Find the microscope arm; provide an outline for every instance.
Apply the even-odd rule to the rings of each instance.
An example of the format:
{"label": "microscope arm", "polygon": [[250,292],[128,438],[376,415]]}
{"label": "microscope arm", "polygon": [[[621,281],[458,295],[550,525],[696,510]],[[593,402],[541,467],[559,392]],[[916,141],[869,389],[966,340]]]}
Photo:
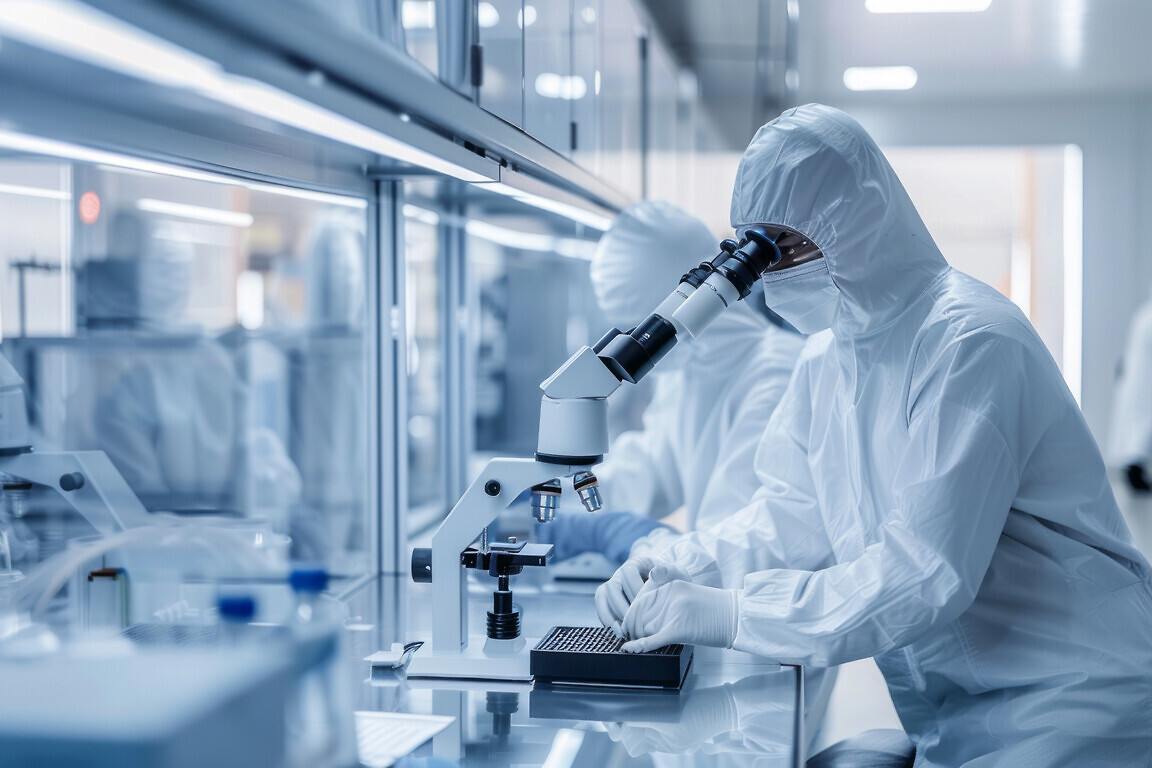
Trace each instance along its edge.
{"label": "microscope arm", "polygon": [[461,566],[461,553],[471,545],[479,532],[490,523],[525,489],[542,482],[588,470],[591,465],[558,465],[525,458],[493,458],[452,509],[432,538],[433,653],[457,654],[468,637],[467,627],[465,570]]}
{"label": "microscope arm", "polygon": [[0,472],[54,489],[85,519],[102,535],[109,535],[130,528],[153,524],[149,514],[115,467],[103,451],[80,451],[48,453],[26,452],[0,456]]}

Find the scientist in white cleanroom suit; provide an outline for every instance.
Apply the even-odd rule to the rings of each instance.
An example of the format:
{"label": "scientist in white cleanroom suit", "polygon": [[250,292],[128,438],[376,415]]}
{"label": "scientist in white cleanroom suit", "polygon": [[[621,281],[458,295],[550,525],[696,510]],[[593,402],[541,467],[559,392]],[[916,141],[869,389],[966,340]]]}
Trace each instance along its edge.
{"label": "scientist in white cleanroom suit", "polygon": [[757,132],[739,165],[731,216],[737,231],[757,223],[780,235],[784,261],[764,277],[766,301],[802,332],[831,326],[829,347],[804,356],[756,454],[762,485],[752,504],[706,532],[688,534],[655,559],[629,560],[605,586],[606,624],[621,620],[633,651],[679,642],[731,647],[783,662],[822,666],[875,656],[902,721],[917,748],[916,766],[1148,766],[1152,749],[1152,568],[1133,545],[1109,486],[1102,457],[1056,365],[1025,316],[992,288],[948,267],[884,155],[855,120],[829,107],[810,105],[789,111]]}
{"label": "scientist in white cleanroom suit", "polygon": [[[752,468],[757,444],[787,385],[805,338],[772,322],[769,316],[742,302],[720,316],[700,339],[676,347],[654,368],[655,394],[643,413],[643,428],[624,432],[614,440],[603,464],[596,468],[607,509],[629,514],[562,514],[536,531],[555,545],[557,559],[584,551],[598,551],[620,564],[639,537],[652,531],[638,546],[648,550],[661,548],[671,530],[651,523],[683,507],[686,530],[707,527],[745,505],[759,486]],[[685,272],[719,252],[718,240],[703,223],[676,206],[662,201],[643,201],[624,210],[598,244],[589,272],[599,306],[612,325],[626,332],[645,319],[676,286]]]}

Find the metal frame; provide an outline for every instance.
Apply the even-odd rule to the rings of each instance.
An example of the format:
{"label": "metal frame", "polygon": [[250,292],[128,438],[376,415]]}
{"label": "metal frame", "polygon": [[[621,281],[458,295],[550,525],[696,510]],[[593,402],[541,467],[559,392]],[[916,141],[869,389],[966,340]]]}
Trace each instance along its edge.
{"label": "metal frame", "polygon": [[[398,181],[377,182],[378,193],[376,209],[379,248],[375,251],[378,274],[376,285],[379,298],[377,310],[378,341],[376,345],[377,370],[381,384],[376,391],[379,412],[377,442],[379,449],[378,476],[380,504],[377,508],[380,530],[378,572],[383,573],[403,573],[408,569],[404,560],[407,544],[408,475],[407,444],[406,264],[403,208],[404,196],[403,183]],[[390,508],[396,512],[392,515],[383,514]]]}
{"label": "metal frame", "polygon": [[467,467],[472,441],[472,413],[469,408],[470,366],[466,366],[467,346],[465,314],[467,310],[466,287],[467,234],[462,224],[465,214],[465,206],[455,203],[446,208],[441,218],[439,237],[441,248],[438,261],[441,327],[441,358],[444,362],[444,391],[442,395],[442,463],[446,499],[450,502],[463,494],[471,480]]}
{"label": "metal frame", "polygon": [[455,142],[471,144],[515,171],[528,173],[612,212],[627,206],[631,200],[561,154],[512,125],[491,114],[441,82],[403,52],[366,33],[335,28],[326,17],[302,4],[288,4],[273,0],[179,0],[161,7],[143,0],[86,0],[89,4],[228,66],[245,66],[244,57],[258,46],[301,63],[300,72],[321,72],[329,82],[338,83],[368,101],[405,115]]}

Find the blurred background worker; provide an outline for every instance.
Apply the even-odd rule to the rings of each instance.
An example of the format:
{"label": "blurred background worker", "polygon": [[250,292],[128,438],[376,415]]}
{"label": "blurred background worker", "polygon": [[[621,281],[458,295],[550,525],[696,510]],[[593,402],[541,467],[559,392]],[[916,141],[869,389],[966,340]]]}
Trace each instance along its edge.
{"label": "blurred background worker", "polygon": [[359,505],[367,464],[362,455],[368,423],[359,407],[366,385],[361,350],[365,313],[365,234],[359,218],[345,209],[327,210],[312,221],[305,247],[309,271],[306,296],[307,328],[297,340],[298,352],[291,357],[298,388],[293,404],[296,428],[296,454],[303,486],[302,504],[294,510],[292,530],[295,556],[321,562],[332,553],[332,569],[364,534]]}
{"label": "blurred background worker", "polygon": [[[641,546],[646,551],[661,548],[673,531],[652,521],[661,519],[680,531],[707,527],[746,505],[758,485],[752,463],[759,439],[788,382],[805,339],[764,309],[764,302],[751,297],[721,315],[700,339],[679,344],[656,368],[654,394],[643,415],[642,428],[623,433],[614,440],[605,462],[595,469],[610,510],[592,515],[564,513],[537,529],[538,536],[555,544],[558,559],[586,551],[598,551],[619,564],[626,558],[634,542],[651,531]],[[717,240],[702,222],[675,206],[662,201],[644,201],[625,210],[598,243],[589,273],[598,303],[610,324],[626,333],[645,318],[675,288],[685,271],[718,252]]]}
{"label": "blurred background worker", "polygon": [[160,222],[135,211],[118,211],[110,223],[107,257],[86,262],[79,280],[84,321],[90,343],[86,350],[75,350],[77,385],[67,393],[67,404],[74,416],[61,443],[64,448],[104,451],[148,509],[182,512],[231,512],[266,518],[281,530],[287,530],[290,508],[300,500],[300,475],[279,438],[268,429],[244,422],[249,392],[230,350],[188,316],[189,300],[194,285],[194,247],[178,222]]}
{"label": "blurred background worker", "polygon": [[[70,404],[89,419],[77,418],[68,448],[104,450],[146,506],[152,509],[236,509],[238,489],[233,482],[233,467],[244,455],[236,438],[244,389],[228,350],[186,317],[186,310],[194,282],[194,249],[174,222],[163,226],[136,211],[118,211],[110,223],[106,258],[87,261],[80,282],[87,328],[92,337],[103,342],[85,370],[85,383],[72,393]],[[94,398],[86,408],[76,398]]]}

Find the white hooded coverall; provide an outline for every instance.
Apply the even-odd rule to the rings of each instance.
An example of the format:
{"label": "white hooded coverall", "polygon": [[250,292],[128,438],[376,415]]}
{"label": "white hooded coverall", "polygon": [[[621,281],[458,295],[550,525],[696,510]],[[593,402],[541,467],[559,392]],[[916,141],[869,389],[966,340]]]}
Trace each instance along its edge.
{"label": "white hooded coverall", "polygon": [[874,655],[903,723],[918,748],[915,766],[1152,766],[1152,584],[1148,562],[1134,547],[1111,493],[1100,453],[1056,365],[1027,319],[998,292],[948,266],[881,151],[853,119],[832,108],[812,104],[788,112],[759,130],[740,163],[731,208],[733,226],[775,223],[800,231],[821,248],[839,295],[827,349],[808,349],[764,435],[756,460],[762,485],[752,504],[711,529],[686,536],[664,554],[700,584],[736,590],[739,611],[733,648],[792,663],[827,666]]}

